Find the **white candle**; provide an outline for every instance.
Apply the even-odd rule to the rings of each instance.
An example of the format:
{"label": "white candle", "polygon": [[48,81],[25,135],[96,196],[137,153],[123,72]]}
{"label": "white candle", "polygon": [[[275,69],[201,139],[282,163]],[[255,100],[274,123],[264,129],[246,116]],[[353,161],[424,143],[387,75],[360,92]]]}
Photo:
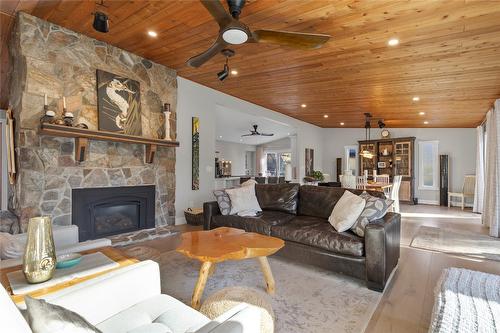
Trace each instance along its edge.
{"label": "white candle", "polygon": [[63,108],[66,108],[66,100],[64,96],[63,99]]}
{"label": "white candle", "polygon": [[170,134],[170,123],[169,121],[171,112],[164,112],[165,122],[165,135],[164,139],[166,140],[170,140],[171,139]]}
{"label": "white candle", "polygon": [[47,94],[44,94],[44,105],[47,105]]}

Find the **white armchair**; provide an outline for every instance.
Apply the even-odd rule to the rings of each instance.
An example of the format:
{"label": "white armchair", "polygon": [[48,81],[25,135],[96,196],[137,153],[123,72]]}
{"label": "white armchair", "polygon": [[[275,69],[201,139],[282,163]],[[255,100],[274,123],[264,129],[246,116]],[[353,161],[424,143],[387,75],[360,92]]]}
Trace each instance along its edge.
{"label": "white armchair", "polygon": [[[53,226],[53,235],[57,255],[62,254],[83,251],[100,247],[111,246],[111,241],[105,238],[87,241],[83,242],[79,242],[78,230],[78,226],[74,225],[68,226]],[[22,257],[10,259],[0,261],[0,267],[3,268],[10,267],[22,264]],[[14,238],[21,242],[24,248],[27,237],[26,233],[13,235]]]}
{"label": "white armchair", "polygon": [[[89,322],[105,333],[171,332],[178,333],[255,333],[260,332],[260,310],[254,306],[243,304],[230,310],[214,320],[211,320],[199,312],[170,296],[161,293],[160,286],[160,274],[158,264],[148,260],[116,270],[101,276],[48,295],[44,297],[47,302],[62,306],[81,315]],[[0,332],[32,333],[30,329],[4,289],[0,286],[0,311],[7,320],[0,321]],[[23,308],[25,304],[19,304],[19,308]]]}

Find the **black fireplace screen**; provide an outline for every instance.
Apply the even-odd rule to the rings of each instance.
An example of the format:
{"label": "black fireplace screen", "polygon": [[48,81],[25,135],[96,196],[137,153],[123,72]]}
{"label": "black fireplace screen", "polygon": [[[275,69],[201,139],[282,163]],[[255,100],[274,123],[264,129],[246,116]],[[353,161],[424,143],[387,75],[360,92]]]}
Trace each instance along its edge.
{"label": "black fireplace screen", "polygon": [[84,241],[137,230],[154,227],[155,186],[134,186],[131,187],[93,188],[77,189],[73,189],[72,194],[72,220],[79,228],[79,240]]}

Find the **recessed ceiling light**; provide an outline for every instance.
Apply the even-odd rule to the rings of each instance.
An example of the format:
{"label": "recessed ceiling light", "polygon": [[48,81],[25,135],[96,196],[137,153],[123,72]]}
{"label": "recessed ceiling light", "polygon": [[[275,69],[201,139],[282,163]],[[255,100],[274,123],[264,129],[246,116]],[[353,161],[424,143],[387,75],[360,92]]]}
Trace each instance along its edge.
{"label": "recessed ceiling light", "polygon": [[148,35],[151,37],[156,37],[159,35],[154,31],[148,31]]}
{"label": "recessed ceiling light", "polygon": [[419,112],[420,117],[421,116],[425,115],[425,112]]}
{"label": "recessed ceiling light", "polygon": [[238,73],[238,71],[236,70],[231,70],[231,74],[233,75],[237,75]]}
{"label": "recessed ceiling light", "polygon": [[240,139],[240,142],[243,142],[243,139]]}
{"label": "recessed ceiling light", "polygon": [[340,125],[343,126],[346,124],[344,122],[340,122]]}
{"label": "recessed ceiling light", "polygon": [[291,133],[287,133],[288,137],[290,134]]}
{"label": "recessed ceiling light", "polygon": [[389,38],[388,45],[391,46],[395,46],[399,44],[399,39],[395,38],[391,38],[390,40]]}
{"label": "recessed ceiling light", "polygon": [[326,118],[330,117],[326,114],[322,117]]}
{"label": "recessed ceiling light", "polygon": [[425,126],[426,125],[430,123],[428,121],[424,121]]}
{"label": "recessed ceiling light", "polygon": [[220,139],[222,139],[222,136],[219,136]]}
{"label": "recessed ceiling light", "polygon": [[421,99],[417,96],[415,96],[411,99],[415,102],[417,102]]}
{"label": "recessed ceiling light", "polygon": [[305,104],[301,104],[302,109],[303,108],[306,108],[308,106]]}

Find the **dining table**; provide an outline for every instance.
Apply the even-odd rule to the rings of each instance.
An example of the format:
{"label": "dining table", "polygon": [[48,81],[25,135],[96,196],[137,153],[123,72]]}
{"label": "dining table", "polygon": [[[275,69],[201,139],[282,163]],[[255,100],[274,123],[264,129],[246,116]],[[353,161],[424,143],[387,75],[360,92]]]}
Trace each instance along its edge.
{"label": "dining table", "polygon": [[365,184],[365,189],[374,191],[387,192],[392,188],[393,184],[391,183],[372,182],[367,182],[369,183]]}

